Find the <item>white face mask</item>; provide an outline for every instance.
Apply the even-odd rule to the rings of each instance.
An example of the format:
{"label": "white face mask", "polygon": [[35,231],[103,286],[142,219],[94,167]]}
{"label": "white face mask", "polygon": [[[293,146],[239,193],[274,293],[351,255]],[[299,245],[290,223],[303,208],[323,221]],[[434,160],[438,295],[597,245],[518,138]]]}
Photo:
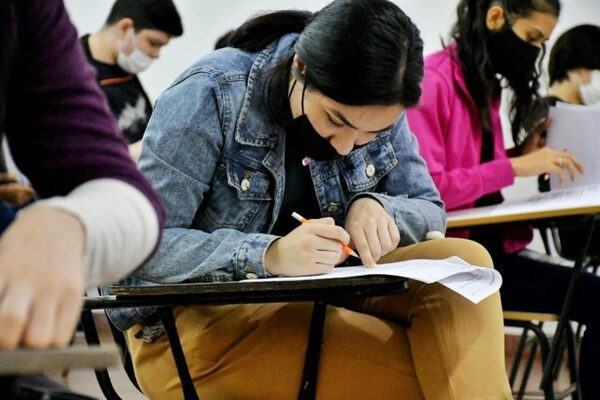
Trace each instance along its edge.
{"label": "white face mask", "polygon": [[588,105],[596,105],[600,104],[600,70],[592,70],[591,75],[591,79],[589,83],[580,85],[580,92],[583,104]]}
{"label": "white face mask", "polygon": [[[118,65],[125,71],[135,75],[145,70],[149,67],[153,60],[150,56],[145,53],[138,48],[136,43],[134,31],[132,27],[131,31],[132,35],[126,34],[124,39],[118,43],[119,50],[117,60]],[[131,39],[133,50],[130,54],[126,54],[123,49],[123,42],[130,37]]]}

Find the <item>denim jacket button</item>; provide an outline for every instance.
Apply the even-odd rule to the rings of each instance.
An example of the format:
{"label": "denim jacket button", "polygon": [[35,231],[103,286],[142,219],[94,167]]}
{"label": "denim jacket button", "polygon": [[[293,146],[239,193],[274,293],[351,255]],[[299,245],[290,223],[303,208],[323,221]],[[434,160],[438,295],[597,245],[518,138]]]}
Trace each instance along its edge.
{"label": "denim jacket button", "polygon": [[241,185],[240,186],[242,191],[244,191],[244,192],[248,190],[250,186],[250,181],[246,178],[245,178],[241,181]]}
{"label": "denim jacket button", "polygon": [[258,277],[259,276],[255,273],[251,272],[247,273],[245,275],[246,280],[247,279],[257,279]]}
{"label": "denim jacket button", "polygon": [[327,210],[329,213],[333,213],[337,211],[339,205],[338,204],[338,203],[333,202],[329,204]]}
{"label": "denim jacket button", "polygon": [[368,177],[372,177],[375,173],[375,168],[373,164],[368,164],[366,168],[366,174]]}

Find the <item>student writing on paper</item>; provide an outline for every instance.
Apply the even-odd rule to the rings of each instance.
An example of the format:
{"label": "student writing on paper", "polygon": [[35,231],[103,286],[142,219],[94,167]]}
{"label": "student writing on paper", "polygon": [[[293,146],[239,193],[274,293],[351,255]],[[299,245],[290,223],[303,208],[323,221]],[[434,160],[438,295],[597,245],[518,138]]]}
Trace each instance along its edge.
{"label": "student writing on paper", "polygon": [[[457,210],[502,202],[500,190],[513,184],[515,177],[550,173],[576,176],[580,167],[568,151],[538,146],[538,129],[521,141],[523,127],[534,125],[526,122],[538,98],[537,89],[539,72],[536,67],[543,46],[553,30],[560,12],[558,0],[461,0],[457,8],[457,19],[452,32],[453,41],[445,49],[426,57],[422,99],[419,106],[408,111],[409,124],[419,141],[420,149],[448,210]],[[494,226],[449,234],[475,239],[485,245],[492,255],[496,267],[504,277],[501,292],[503,307],[507,310],[560,313],[572,269],[528,258],[521,252],[532,238],[531,228],[522,224],[501,227]],[[585,323],[587,328],[581,347],[581,384],[585,399],[600,399],[600,385],[596,375],[600,367],[600,277],[584,275],[578,285],[570,319]],[[499,116],[500,92],[504,83],[514,92],[510,115],[514,137],[518,147],[508,155],[505,151]]]}
{"label": "student writing on paper", "polygon": [[[600,26],[594,25],[580,25],[570,29],[562,34],[556,41],[550,53],[548,65],[548,72],[550,84],[545,113],[547,113],[548,106],[554,106],[559,102],[580,105],[600,107]],[[558,228],[561,255],[574,260],[577,257],[586,234],[584,229],[573,226]],[[593,234],[589,253],[596,255],[600,255],[600,230],[597,226]],[[540,179],[539,184],[541,192],[549,190],[549,180]],[[597,158],[598,149],[588,145],[587,149]],[[577,135],[578,132],[564,132],[568,135]],[[597,173],[597,171],[591,171],[587,173]]]}
{"label": "student writing on paper", "polygon": [[[352,246],[365,264],[413,258],[440,258],[455,254],[476,265],[490,266],[490,259],[482,246],[466,240],[440,239],[423,242],[428,231],[445,229],[444,208],[406,123],[404,111],[419,102],[422,71],[422,43],[417,28],[397,6],[387,0],[336,0],[316,14],[294,11],[268,13],[251,19],[236,30],[227,47],[205,56],[188,69],[159,98],[146,134],[139,166],[161,194],[169,219],[158,252],[128,283],[238,280],[325,273],[345,260],[340,244]],[[502,317],[498,293],[476,305],[439,284],[426,285],[411,280],[407,292],[328,308],[319,372],[318,399],[511,399],[504,366]],[[183,307],[176,310],[178,327],[201,399],[291,399],[297,397],[312,306],[306,303]],[[111,317],[127,334],[139,384],[151,399],[174,399],[180,397],[180,387],[165,337],[150,317],[152,310],[112,312]],[[294,210],[311,221],[300,225],[291,215]]]}

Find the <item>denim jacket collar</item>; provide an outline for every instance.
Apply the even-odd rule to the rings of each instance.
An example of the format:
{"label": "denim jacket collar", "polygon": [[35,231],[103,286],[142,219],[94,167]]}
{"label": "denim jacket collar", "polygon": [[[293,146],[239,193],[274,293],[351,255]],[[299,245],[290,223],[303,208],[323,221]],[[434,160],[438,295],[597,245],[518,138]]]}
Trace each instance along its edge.
{"label": "denim jacket collar", "polygon": [[235,141],[240,144],[261,147],[274,147],[282,135],[284,128],[271,118],[251,118],[257,115],[270,115],[268,92],[266,87],[268,75],[271,69],[283,59],[298,38],[300,34],[289,34],[270,45],[259,54],[252,66],[248,76],[247,87],[240,114],[235,131]]}

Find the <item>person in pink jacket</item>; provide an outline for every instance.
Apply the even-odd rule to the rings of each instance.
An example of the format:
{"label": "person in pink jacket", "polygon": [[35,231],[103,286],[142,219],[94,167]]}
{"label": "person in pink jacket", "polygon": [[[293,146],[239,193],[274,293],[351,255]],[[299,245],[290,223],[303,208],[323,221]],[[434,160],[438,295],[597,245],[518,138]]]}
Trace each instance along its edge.
{"label": "person in pink jacket", "polygon": [[[449,211],[499,203],[503,200],[499,190],[513,184],[516,176],[534,176],[544,174],[558,174],[560,180],[573,179],[584,170],[568,150],[547,148],[541,134],[549,122],[529,120],[540,99],[538,94],[539,56],[556,24],[560,11],[559,0],[460,0],[457,9],[457,20],[452,31],[452,42],[444,49],[427,57],[420,106],[408,111],[409,124],[418,139],[421,153]],[[512,225],[504,228],[491,227],[468,231],[448,232],[452,236],[469,237],[485,245],[492,255],[496,267],[503,275],[501,294],[504,309],[559,314],[572,270],[537,258],[527,257],[522,251],[532,238],[531,228],[525,225]],[[579,282],[570,318],[587,326],[581,345],[580,380],[584,399],[600,399],[600,386],[595,376],[600,367],[600,277],[591,274],[584,274]],[[502,85],[508,85],[514,94],[510,106],[510,119],[515,148],[506,152],[499,115]]]}

